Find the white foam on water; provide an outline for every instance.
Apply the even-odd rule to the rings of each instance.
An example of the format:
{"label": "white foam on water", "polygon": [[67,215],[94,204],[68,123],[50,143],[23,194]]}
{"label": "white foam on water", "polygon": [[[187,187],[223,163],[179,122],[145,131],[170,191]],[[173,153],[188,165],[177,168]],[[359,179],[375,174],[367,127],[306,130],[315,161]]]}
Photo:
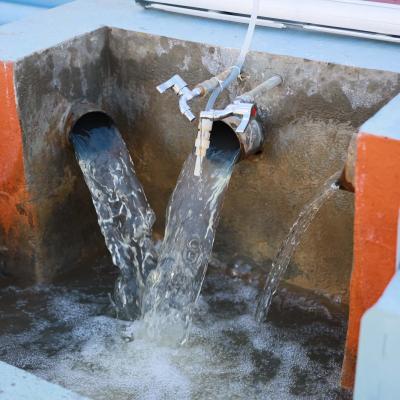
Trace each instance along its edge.
{"label": "white foam on water", "polygon": [[[255,289],[242,283],[224,278],[209,278],[206,286],[212,286],[211,294],[205,293],[199,302],[188,343],[182,346],[174,346],[152,341],[144,335],[143,322],[125,322],[99,314],[100,310],[95,297],[82,296],[76,290],[69,292],[58,290],[47,295],[43,306],[46,310],[46,316],[39,316],[23,334],[0,336],[0,347],[14,348],[17,353],[15,364],[26,365],[35,374],[94,399],[104,400],[149,399],[259,399],[335,399],[334,390],[338,385],[340,366],[334,359],[323,366],[308,356],[309,348],[303,344],[316,334],[338,336],[337,328],[318,323],[284,329],[272,324],[257,324],[253,318]],[[49,352],[49,343],[57,348]],[[305,383],[301,383],[303,370]],[[59,328],[62,321],[64,328]]]}

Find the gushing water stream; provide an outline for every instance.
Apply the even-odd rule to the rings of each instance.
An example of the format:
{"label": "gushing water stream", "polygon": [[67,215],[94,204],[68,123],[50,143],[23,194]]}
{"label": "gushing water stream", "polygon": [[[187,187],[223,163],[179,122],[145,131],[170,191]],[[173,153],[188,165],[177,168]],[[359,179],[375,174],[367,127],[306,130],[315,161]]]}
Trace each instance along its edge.
{"label": "gushing water stream", "polygon": [[273,298],[285,273],[293,254],[300,242],[303,235],[307,230],[319,210],[322,206],[334,193],[339,187],[337,182],[340,176],[341,170],[327,180],[315,197],[302,209],[299,216],[291,228],[286,238],[280,247],[272,264],[271,270],[268,275],[263,291],[259,299],[256,310],[256,318],[258,322],[264,321],[267,315]]}
{"label": "gushing water stream", "polygon": [[213,140],[205,158],[201,177],[194,176],[195,156],[190,154],[184,165],[168,206],[166,231],[158,259],[151,237],[151,229],[154,222],[154,214],[149,205],[134,170],[133,164],[125,144],[116,128],[108,117],[100,113],[92,113],[80,119],[71,132],[71,141],[74,147],[76,156],[91,194],[98,217],[98,222],[115,265],[119,267],[121,274],[116,283],[114,299],[119,316],[131,320],[143,317],[146,336],[163,341],[178,343],[186,341],[194,306],[200,292],[211,253],[224,195],[239,153],[238,141]]}
{"label": "gushing water stream", "polygon": [[[151,237],[151,229],[155,218],[137,178],[127,148],[118,131],[108,117],[100,113],[91,113],[84,117],[74,126],[71,137],[76,156],[91,194],[98,217],[99,224],[114,263],[122,272],[115,285],[115,302],[119,316],[133,320],[141,316],[144,322],[141,334],[161,342],[177,344],[187,341],[193,311],[203,283],[213,245],[223,200],[235,164],[239,155],[239,148],[232,142],[212,141],[203,165],[202,176],[194,177],[195,156],[191,153],[184,164],[167,209],[167,223],[165,235],[158,258]],[[338,188],[337,181],[339,177],[338,172],[328,180],[314,199],[305,206],[280,248],[274,261],[256,310],[256,318],[259,322],[265,319],[275,293],[297,246],[320,208]]]}
{"label": "gushing water stream", "polygon": [[80,168],[91,194],[98,218],[98,222],[114,264],[119,268],[121,273],[115,285],[114,300],[119,317],[133,320],[140,315],[142,297],[146,278],[150,270],[156,266],[156,254],[151,237],[151,231],[155,216],[148,203],[141,185],[136,176],[131,158],[124,142],[118,130],[107,116],[101,113],[89,113],[80,119],[73,128],[70,136]]}
{"label": "gushing water stream", "polygon": [[211,253],[223,200],[239,152],[237,148],[222,149],[211,146],[208,150],[201,176],[197,178],[193,173],[196,160],[194,154],[190,154],[184,165],[169,204],[167,212],[167,225],[165,235],[156,269],[149,274],[143,304],[143,312],[147,335],[155,339],[177,343],[186,341],[192,316],[193,309],[200,292]]}

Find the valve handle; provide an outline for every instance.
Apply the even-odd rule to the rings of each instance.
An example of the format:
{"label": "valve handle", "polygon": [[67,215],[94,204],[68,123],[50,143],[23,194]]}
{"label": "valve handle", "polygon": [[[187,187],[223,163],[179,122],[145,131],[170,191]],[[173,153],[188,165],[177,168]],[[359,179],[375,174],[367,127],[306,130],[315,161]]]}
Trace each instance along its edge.
{"label": "valve handle", "polygon": [[168,80],[161,84],[156,87],[159,92],[159,93],[163,93],[169,89],[172,89],[178,96],[182,90],[183,89],[189,85],[177,74],[173,76]]}

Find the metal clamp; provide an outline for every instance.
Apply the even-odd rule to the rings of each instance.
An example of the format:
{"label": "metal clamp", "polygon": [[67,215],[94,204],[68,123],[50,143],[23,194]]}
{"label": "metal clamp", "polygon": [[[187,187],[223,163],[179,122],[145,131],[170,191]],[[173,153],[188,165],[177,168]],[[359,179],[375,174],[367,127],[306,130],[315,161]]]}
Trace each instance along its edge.
{"label": "metal clamp", "polygon": [[236,129],[236,133],[244,133],[249,124],[252,115],[252,111],[254,107],[254,103],[243,103],[239,101],[233,101],[235,102],[229,105],[225,109],[221,110],[216,110],[202,111],[200,114],[200,120],[207,119],[212,121],[216,121],[224,119],[230,116],[238,116],[242,118],[239,124]]}

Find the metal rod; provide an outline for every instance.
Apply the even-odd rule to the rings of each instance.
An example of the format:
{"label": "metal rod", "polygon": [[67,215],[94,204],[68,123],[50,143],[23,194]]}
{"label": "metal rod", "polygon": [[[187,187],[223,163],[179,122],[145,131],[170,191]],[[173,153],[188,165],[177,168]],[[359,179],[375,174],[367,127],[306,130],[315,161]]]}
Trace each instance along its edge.
{"label": "metal rod", "polygon": [[250,91],[238,97],[238,100],[242,102],[248,103],[252,103],[254,102],[256,97],[262,93],[275,87],[283,83],[283,78],[279,75],[274,75],[261,84],[256,87]]}

